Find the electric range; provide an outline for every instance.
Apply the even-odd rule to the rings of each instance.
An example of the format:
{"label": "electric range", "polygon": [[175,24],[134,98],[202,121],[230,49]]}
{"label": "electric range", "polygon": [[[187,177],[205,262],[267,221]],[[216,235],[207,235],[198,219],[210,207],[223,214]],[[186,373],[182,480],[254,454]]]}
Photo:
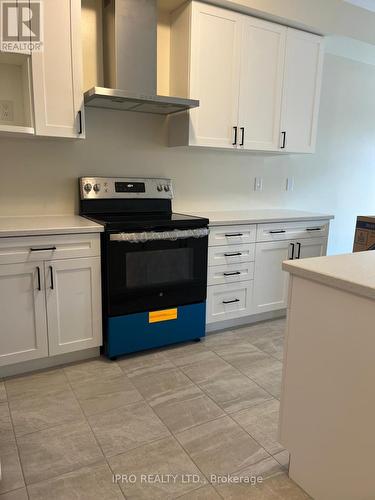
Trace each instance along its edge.
{"label": "electric range", "polygon": [[205,309],[207,278],[208,219],[181,214],[172,213],[173,186],[170,179],[84,177],[79,180],[80,192],[80,215],[102,224],[105,229],[101,236],[102,286],[104,353],[112,359],[120,355],[173,343],[199,339],[205,335]]}

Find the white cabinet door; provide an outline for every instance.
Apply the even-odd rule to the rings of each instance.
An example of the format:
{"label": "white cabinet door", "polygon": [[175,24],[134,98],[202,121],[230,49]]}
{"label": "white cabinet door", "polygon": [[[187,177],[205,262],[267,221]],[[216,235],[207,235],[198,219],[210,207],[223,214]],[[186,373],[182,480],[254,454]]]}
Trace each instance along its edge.
{"label": "white cabinet door", "polygon": [[239,115],[239,122],[240,128],[238,144],[245,149],[254,150],[277,150],[279,145],[281,110],[284,60],[286,31],[285,27],[258,19],[244,16],[244,26],[241,50],[241,65]]}
{"label": "white cabinet door", "polygon": [[[318,257],[326,255],[327,247],[327,242],[328,242],[327,238],[313,238],[309,239],[305,239],[300,241],[296,243],[297,248],[296,249],[296,255],[300,258]],[[300,245],[300,250],[298,249]]]}
{"label": "white cabinet door", "polygon": [[259,313],[282,309],[287,307],[288,279],[288,274],[282,270],[282,262],[292,257],[292,245],[296,241],[274,241],[271,242],[260,243],[256,244],[254,287],[254,312]]}
{"label": "white cabinet door", "polygon": [[193,2],[191,26],[190,97],[200,100],[200,107],[190,111],[190,123],[189,144],[194,145],[229,148],[233,146],[235,129],[238,125],[238,104],[240,49],[242,18],[240,14],[212,6]]}
{"label": "white cabinet door", "polygon": [[90,258],[69,259],[45,262],[46,298],[48,323],[49,355],[61,354],[98,346],[102,344],[101,323],[101,295],[100,272],[100,257]]}
{"label": "white cabinet door", "polygon": [[43,357],[48,356],[47,329],[46,318],[44,284],[44,273],[42,261],[33,263],[11,264],[0,265],[0,319],[1,323],[0,330],[0,366],[17,363]]}
{"label": "white cabinet door", "polygon": [[80,14],[81,4],[80,0],[43,0],[43,23],[44,41],[42,51],[32,51],[32,72],[34,103],[35,127],[36,135],[74,138],[84,136],[84,127],[82,73],[80,22]]}
{"label": "white cabinet door", "polygon": [[295,29],[288,28],[287,33],[284,78],[283,103],[280,146],[283,150],[285,136],[285,151],[296,152],[314,152],[315,148],[322,76],[323,54],[323,41],[322,37],[303,32]]}

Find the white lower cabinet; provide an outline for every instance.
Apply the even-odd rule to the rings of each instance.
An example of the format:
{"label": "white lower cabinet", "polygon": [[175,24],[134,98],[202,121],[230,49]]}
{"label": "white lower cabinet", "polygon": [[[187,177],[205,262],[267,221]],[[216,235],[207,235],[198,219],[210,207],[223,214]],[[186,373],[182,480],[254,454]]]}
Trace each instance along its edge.
{"label": "white lower cabinet", "polygon": [[[207,324],[213,324],[217,322],[219,327],[232,326],[220,323],[243,317],[243,322],[247,321],[246,317],[286,309],[288,297],[288,274],[282,270],[282,263],[286,260],[321,256],[326,254],[329,228],[329,219],[320,219],[294,222],[278,222],[236,226],[220,226],[212,228],[209,242],[208,259]],[[240,234],[256,234],[256,243],[237,244],[236,236],[221,238],[217,236],[238,233],[240,227]]]}
{"label": "white lower cabinet", "polygon": [[0,316],[1,320],[0,347],[0,366],[48,356],[47,327],[45,309],[45,296],[43,287],[44,275],[43,262],[32,262],[34,263],[6,264],[0,266]]}
{"label": "white lower cabinet", "polygon": [[288,278],[288,273],[282,271],[281,266],[283,261],[291,258],[292,246],[292,241],[281,241],[258,243],[256,245],[255,268],[254,293],[254,307],[256,313],[268,312],[273,310],[282,309],[287,307]]}
{"label": "white lower cabinet", "polygon": [[84,258],[45,262],[46,292],[46,300],[48,324],[49,354],[54,355],[95,347],[101,344],[101,311],[100,288],[100,257]]}
{"label": "white lower cabinet", "polygon": [[[101,279],[99,247],[100,236],[96,235],[70,235],[66,238],[61,236],[50,237],[22,237],[19,244],[25,262],[17,262],[21,255],[12,248],[17,244],[16,238],[0,238],[0,255],[7,254],[7,260],[15,260],[0,265],[0,366],[8,365],[45,357],[96,347],[102,345],[101,302]],[[87,257],[56,259],[56,255],[64,255],[68,243],[72,246],[76,245],[82,254],[86,253]],[[40,260],[34,259],[38,254]]]}
{"label": "white lower cabinet", "polygon": [[212,286],[208,287],[208,298],[207,319],[207,323],[232,319],[251,314],[251,310],[253,286],[253,280],[232,284],[227,284]]}

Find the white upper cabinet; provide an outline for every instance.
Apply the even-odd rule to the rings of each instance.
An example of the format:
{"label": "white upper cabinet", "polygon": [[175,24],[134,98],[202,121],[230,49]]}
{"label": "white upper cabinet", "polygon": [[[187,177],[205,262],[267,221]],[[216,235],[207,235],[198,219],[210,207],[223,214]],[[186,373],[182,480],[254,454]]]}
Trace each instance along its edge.
{"label": "white upper cabinet", "polygon": [[296,30],[228,10],[193,1],[183,6],[172,15],[171,28],[171,66],[170,91],[172,95],[178,95],[200,100],[201,107],[169,117],[170,146],[183,145],[265,151],[314,152],[322,73],[323,45],[321,37]]}
{"label": "white upper cabinet", "polygon": [[296,152],[314,152],[316,140],[322,73],[324,43],[322,37],[314,35],[297,30],[288,28],[287,30],[285,64],[284,73],[283,102],[280,148],[283,148],[285,139],[285,151]]}
{"label": "white upper cabinet", "polygon": [[243,16],[243,32],[241,48],[241,67],[239,113],[239,137],[238,144],[245,149],[252,150],[276,150],[279,145],[282,89],[286,31],[285,27],[250,17]]}
{"label": "white upper cabinet", "polygon": [[81,46],[80,26],[81,14],[81,0],[44,0],[43,5],[43,28],[44,38],[42,51],[33,51],[32,56],[32,74],[34,99],[35,129],[36,135],[73,138],[84,136]]}

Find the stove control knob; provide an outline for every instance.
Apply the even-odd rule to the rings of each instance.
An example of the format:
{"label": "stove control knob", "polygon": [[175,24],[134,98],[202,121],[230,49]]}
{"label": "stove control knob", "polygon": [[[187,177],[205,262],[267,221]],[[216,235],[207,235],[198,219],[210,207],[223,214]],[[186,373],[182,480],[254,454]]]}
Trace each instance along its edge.
{"label": "stove control knob", "polygon": [[90,183],[86,183],[84,186],[84,190],[88,193],[92,190],[92,185]]}
{"label": "stove control knob", "polygon": [[162,185],[158,185],[157,188],[157,189],[160,193],[163,189],[163,186]]}
{"label": "stove control knob", "polygon": [[170,186],[168,185],[164,185],[164,190],[165,192],[169,192],[170,190]]}
{"label": "stove control knob", "polygon": [[94,191],[97,193],[99,192],[101,187],[100,184],[95,184],[93,187]]}

